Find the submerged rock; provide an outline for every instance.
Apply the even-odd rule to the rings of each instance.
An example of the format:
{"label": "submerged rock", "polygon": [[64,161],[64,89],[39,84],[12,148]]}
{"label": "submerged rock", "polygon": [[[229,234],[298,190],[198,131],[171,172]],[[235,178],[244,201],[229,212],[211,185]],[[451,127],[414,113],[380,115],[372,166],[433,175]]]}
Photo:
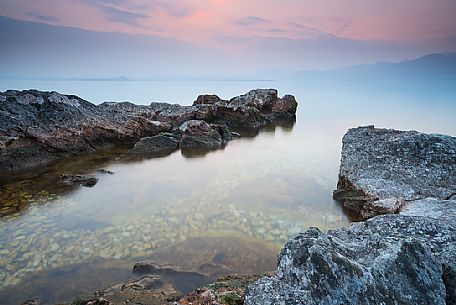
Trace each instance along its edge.
{"label": "submerged rock", "polygon": [[343,139],[342,155],[338,186],[333,196],[347,209],[356,212],[364,219],[381,214],[397,213],[411,201],[424,199],[430,197],[442,200],[450,199],[452,195],[456,194],[456,137],[434,134],[425,134],[414,131],[398,131],[390,129],[377,129],[372,126],[350,129]]}
{"label": "submerged rock", "polygon": [[[228,101],[223,100],[214,95],[199,96],[192,107],[162,103],[152,103],[147,106],[123,102],[119,103],[109,102],[95,105],[74,95],[65,95],[55,92],[45,92],[34,90],[15,91],[11,90],[0,92],[0,171],[6,173],[44,164],[57,158],[77,153],[92,152],[99,149],[116,146],[127,146],[131,147],[141,139],[153,137],[163,133],[175,131],[187,121],[199,120],[209,124],[225,126],[260,127],[279,118],[294,119],[297,104],[293,97],[288,95],[283,98],[278,98],[276,89],[258,89]],[[193,140],[185,139],[183,145],[217,145],[220,141],[219,134],[224,142],[229,140],[228,133],[220,133],[220,129],[211,128],[218,132],[202,135],[195,135]],[[140,141],[138,150],[148,146],[154,150],[155,144],[147,146],[147,143],[151,139]]]}
{"label": "submerged rock", "polygon": [[62,183],[68,186],[73,186],[80,185],[88,187],[93,187],[98,181],[97,177],[92,176],[88,176],[71,174],[65,174],[60,176]]}
{"label": "submerged rock", "polygon": [[125,283],[115,285],[107,289],[99,290],[96,292],[94,297],[85,298],[82,303],[81,301],[75,304],[88,305],[118,305],[131,303],[132,304],[142,304],[159,305],[171,303],[178,300],[180,294],[172,285],[161,280],[160,277],[154,276],[144,276],[139,279],[131,280]]}
{"label": "submerged rock", "polygon": [[115,173],[109,170],[103,169],[98,169],[97,171],[98,173],[111,175]]}
{"label": "submerged rock", "polygon": [[456,227],[451,223],[440,222],[427,217],[415,217],[390,215],[375,217],[362,223],[356,223],[345,229],[340,229],[324,234],[317,229],[313,228],[292,238],[281,251],[278,261],[278,268],[274,276],[263,278],[249,287],[246,293],[246,304],[264,305],[273,304],[425,304],[432,299],[432,304],[454,304],[456,288],[454,278],[456,270]]}

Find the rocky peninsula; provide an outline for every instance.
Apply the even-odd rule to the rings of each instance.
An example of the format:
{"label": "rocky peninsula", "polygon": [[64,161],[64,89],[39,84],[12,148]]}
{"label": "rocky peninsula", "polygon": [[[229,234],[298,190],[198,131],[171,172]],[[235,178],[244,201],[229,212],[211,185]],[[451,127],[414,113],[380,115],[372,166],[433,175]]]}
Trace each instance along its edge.
{"label": "rocky peninsula", "polygon": [[231,130],[237,128],[259,128],[280,119],[295,119],[297,103],[294,97],[289,95],[279,98],[276,89],[258,89],[225,101],[215,95],[202,95],[190,106],[155,102],[148,105],[137,105],[127,102],[106,102],[96,105],[74,95],[65,95],[55,92],[45,92],[34,90],[17,91],[11,90],[0,92],[0,173],[12,173],[25,169],[45,164],[55,159],[75,154],[92,152],[102,149],[119,146],[131,148],[130,153],[151,154],[163,154],[177,149],[200,148],[207,149],[221,146],[238,134]]}

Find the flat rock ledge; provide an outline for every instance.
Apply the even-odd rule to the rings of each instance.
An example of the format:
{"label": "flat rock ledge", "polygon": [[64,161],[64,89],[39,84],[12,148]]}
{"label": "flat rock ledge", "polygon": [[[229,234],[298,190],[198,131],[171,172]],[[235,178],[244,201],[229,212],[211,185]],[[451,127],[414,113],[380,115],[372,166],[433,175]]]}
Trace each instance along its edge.
{"label": "flat rock ledge", "polygon": [[377,129],[372,126],[351,129],[344,135],[338,186],[333,196],[346,209],[357,214],[362,219],[366,219],[376,215],[397,213],[405,209],[410,209],[409,205],[423,205],[417,202],[429,198],[443,201],[451,199],[456,193],[456,137],[437,134],[426,134],[413,131],[400,131],[389,129]]}
{"label": "flat rock ledge", "polygon": [[11,90],[0,92],[0,172],[9,173],[45,164],[57,158],[79,153],[85,153],[116,146],[129,147],[131,153],[144,154],[160,154],[180,148],[213,148],[224,144],[234,137],[230,129],[239,127],[258,128],[279,120],[295,120],[297,105],[295,98],[289,94],[279,99],[277,89],[258,89],[225,101],[214,95],[202,95],[190,106],[154,102],[149,105],[137,105],[127,102],[107,102],[96,105],[74,95],[65,95],[55,92],[45,92],[34,90],[15,91]]}
{"label": "flat rock ledge", "polygon": [[287,242],[279,255],[277,271],[271,277],[264,277],[248,287],[245,293],[245,305],[298,304],[456,304],[456,198],[456,138],[443,135],[429,135],[411,131],[399,131],[376,128],[369,126],[349,130],[343,139],[342,157],[338,187],[333,195],[344,207],[366,221],[352,224],[348,227],[330,231],[326,235],[314,227],[297,235]]}

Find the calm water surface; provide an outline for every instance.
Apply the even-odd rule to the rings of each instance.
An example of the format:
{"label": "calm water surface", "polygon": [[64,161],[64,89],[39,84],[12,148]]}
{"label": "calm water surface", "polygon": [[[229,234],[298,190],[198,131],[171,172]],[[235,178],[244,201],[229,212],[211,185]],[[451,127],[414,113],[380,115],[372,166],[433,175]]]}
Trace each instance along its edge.
{"label": "calm water surface", "polygon": [[[348,225],[349,219],[330,196],[337,182],[342,135],[351,127],[374,124],[379,127],[415,130],[456,135],[456,83],[449,82],[395,83],[328,83],[312,84],[276,82],[113,82],[16,81],[1,80],[0,90],[34,88],[78,95],[96,103],[108,100],[129,100],[143,105],[153,101],[167,101],[189,105],[200,93],[214,93],[226,99],[254,88],[278,88],[280,96],[287,93],[295,95],[299,103],[296,123],[266,128],[231,142],[224,148],[203,154],[184,154],[179,151],[163,158],[144,159],[128,156],[122,148],[55,162],[46,167],[13,177],[1,176],[0,184],[0,304],[17,304],[30,297],[42,297],[46,303],[71,300],[74,296],[91,293],[95,290],[133,277],[130,269],[136,261],[147,259],[162,264],[170,264],[185,270],[206,270],[209,263],[213,268],[210,275],[217,276],[225,273],[260,272],[274,269],[278,250],[290,236],[311,226],[326,230]],[[61,186],[58,176],[65,173],[94,174],[100,179],[94,188]],[[115,172],[111,175],[96,172],[101,168]],[[185,291],[200,283],[182,286],[177,287]]]}

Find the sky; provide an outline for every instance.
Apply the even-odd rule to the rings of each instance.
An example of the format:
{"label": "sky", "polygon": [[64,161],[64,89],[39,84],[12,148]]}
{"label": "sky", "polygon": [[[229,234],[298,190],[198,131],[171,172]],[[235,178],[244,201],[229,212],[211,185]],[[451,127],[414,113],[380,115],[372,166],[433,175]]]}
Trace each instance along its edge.
{"label": "sky", "polygon": [[456,36],[456,0],[324,0],[320,1],[310,0],[182,0],[175,1],[157,0],[148,1],[126,0],[0,0],[1,15],[13,18],[47,23],[55,25],[76,27],[91,30],[148,34],[176,38],[196,42],[208,42],[226,36],[260,36],[290,38],[311,38],[330,35],[353,39],[370,40],[413,41],[420,42],[447,39]]}
{"label": "sky", "polygon": [[[156,0],[145,1],[128,0],[0,0],[0,15],[17,20],[37,22],[60,27],[73,27],[90,31],[124,33],[131,35],[143,35],[183,41],[198,47],[221,51],[234,62],[249,63],[258,59],[264,64],[252,64],[248,69],[265,69],[278,68],[291,69],[294,65],[298,69],[320,69],[386,60],[398,61],[434,52],[456,51],[456,1],[452,0],[300,0],[183,0],[176,1]],[[289,63],[280,58],[277,63],[268,65],[264,63],[282,57],[291,57]],[[308,58],[299,61],[299,53]]]}

